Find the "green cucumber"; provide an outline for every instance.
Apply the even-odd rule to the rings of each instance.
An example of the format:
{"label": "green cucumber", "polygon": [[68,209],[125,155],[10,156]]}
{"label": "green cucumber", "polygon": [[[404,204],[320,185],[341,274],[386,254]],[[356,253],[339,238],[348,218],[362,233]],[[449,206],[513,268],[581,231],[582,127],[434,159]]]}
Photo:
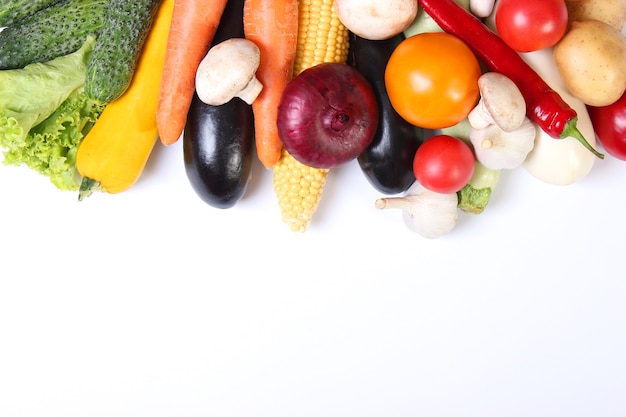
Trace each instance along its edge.
{"label": "green cucumber", "polygon": [[88,35],[97,35],[104,22],[104,16],[110,0],[62,0],[21,20],[13,26],[7,27],[0,32],[0,69],[19,69],[29,64],[46,62],[58,57],[77,51],[84,43]]}
{"label": "green cucumber", "polygon": [[87,65],[87,74],[85,90],[88,97],[99,104],[107,104],[119,98],[127,89],[131,81],[146,38],[161,0],[111,0],[105,16],[105,24],[97,39],[92,56]]}
{"label": "green cucumber", "polygon": [[5,27],[12,26],[17,22],[35,13],[60,1],[61,0],[0,0],[0,26]]}

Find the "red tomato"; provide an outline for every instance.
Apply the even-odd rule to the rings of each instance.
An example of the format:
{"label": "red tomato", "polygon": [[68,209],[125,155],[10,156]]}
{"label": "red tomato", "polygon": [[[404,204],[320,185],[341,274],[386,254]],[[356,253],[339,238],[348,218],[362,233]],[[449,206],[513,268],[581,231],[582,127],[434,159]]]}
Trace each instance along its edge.
{"label": "red tomato", "polygon": [[472,149],[463,140],[444,134],[434,136],[425,141],[418,149],[414,157],[413,170],[416,178],[424,187],[432,191],[445,194],[457,192],[467,184],[473,175],[475,164],[475,159]]}
{"label": "red tomato", "polygon": [[618,159],[622,160],[626,160],[626,92],[616,102],[607,106],[597,107],[587,106],[588,112],[598,140],[608,153]]}
{"label": "red tomato", "polygon": [[562,38],[566,31],[568,23],[568,13],[565,0],[498,0],[495,12],[495,22],[497,30],[500,36],[510,47],[519,52],[529,52],[553,46]]}
{"label": "red tomato", "polygon": [[478,79],[482,73],[478,60],[468,46],[458,38],[450,34],[441,32],[417,34],[405,39],[394,49],[385,69],[384,80],[388,96],[393,107],[403,119],[417,126],[432,129],[438,129],[451,126],[463,120],[477,103],[479,95]]}

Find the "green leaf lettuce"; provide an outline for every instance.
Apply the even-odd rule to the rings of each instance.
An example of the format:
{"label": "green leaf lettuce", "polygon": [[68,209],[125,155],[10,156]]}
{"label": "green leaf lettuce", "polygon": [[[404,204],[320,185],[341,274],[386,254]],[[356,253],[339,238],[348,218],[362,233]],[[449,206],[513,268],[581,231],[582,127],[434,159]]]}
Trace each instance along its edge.
{"label": "green leaf lettuce", "polygon": [[95,38],[90,36],[81,49],[73,53],[48,62],[29,65],[21,69],[0,71],[0,145],[3,149],[4,165],[25,165],[49,177],[51,182],[61,190],[78,190],[78,184],[75,174],[75,157],[78,145],[102,112],[103,106],[96,105],[88,99],[84,93],[84,86],[86,75],[86,64],[92,52]]}

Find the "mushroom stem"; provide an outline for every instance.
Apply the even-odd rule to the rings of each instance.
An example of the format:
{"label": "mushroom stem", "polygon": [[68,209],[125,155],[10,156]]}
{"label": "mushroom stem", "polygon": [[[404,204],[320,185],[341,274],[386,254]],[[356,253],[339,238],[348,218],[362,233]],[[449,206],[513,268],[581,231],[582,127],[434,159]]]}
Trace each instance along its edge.
{"label": "mushroom stem", "polygon": [[252,104],[252,103],[258,96],[264,87],[255,75],[248,83],[236,96],[243,100],[248,104]]}
{"label": "mushroom stem", "polygon": [[485,101],[483,97],[481,97],[478,104],[472,109],[468,115],[468,120],[472,128],[477,129],[482,129],[494,123],[495,123],[489,111],[485,106]]}
{"label": "mushroom stem", "polygon": [[468,115],[468,120],[473,129],[483,129],[490,125],[494,124],[500,127],[503,131],[510,132],[516,130],[521,126],[526,116],[526,103],[519,89],[511,79],[499,73],[493,72],[486,72],[479,78],[478,83],[481,97],[478,104],[472,109]]}

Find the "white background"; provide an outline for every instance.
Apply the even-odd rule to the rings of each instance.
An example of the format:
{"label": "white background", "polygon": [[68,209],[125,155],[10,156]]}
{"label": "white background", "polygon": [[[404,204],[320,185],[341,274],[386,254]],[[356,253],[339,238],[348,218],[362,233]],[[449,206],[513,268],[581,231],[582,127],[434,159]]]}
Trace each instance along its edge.
{"label": "white background", "polygon": [[368,184],[355,162],[331,172],[315,219],[305,234],[294,234],[281,222],[270,175],[257,161],[247,195],[233,209],[221,210],[207,206],[194,194],[184,174],[181,141],[167,148],[157,144],[143,176],[131,190],[117,195],[96,194],[79,203],[74,193],[62,193],[29,168],[0,166],[2,229],[0,295],[0,417],[122,417],[269,416],[273,417],[394,416],[602,416],[626,416],[626,286],[624,260],[626,163],[607,156],[580,182],[563,187],[543,183],[521,168],[504,172],[486,211],[479,215],[461,214],[457,228],[444,237],[428,241],[404,227],[400,211],[379,211],[372,204],[381,195]]}
{"label": "white background", "polygon": [[482,417],[626,417],[626,279],[624,274],[626,223],[626,163],[606,155],[582,181],[564,187],[545,184],[521,168],[503,173],[486,211],[478,216],[462,213],[455,231],[433,241],[410,232],[401,221],[401,211],[378,211],[373,201],[381,195],[370,186],[355,162],[331,172],[313,222],[305,234],[294,234],[282,223],[272,187],[272,175],[256,161],[247,194],[233,209],[219,210],[206,205],[193,192],[184,173],[181,141],[166,148],[157,144],[141,179],[131,190],[115,195],[98,194],[78,203],[76,194],[57,191],[45,178],[26,168],[0,165],[0,417]]}

